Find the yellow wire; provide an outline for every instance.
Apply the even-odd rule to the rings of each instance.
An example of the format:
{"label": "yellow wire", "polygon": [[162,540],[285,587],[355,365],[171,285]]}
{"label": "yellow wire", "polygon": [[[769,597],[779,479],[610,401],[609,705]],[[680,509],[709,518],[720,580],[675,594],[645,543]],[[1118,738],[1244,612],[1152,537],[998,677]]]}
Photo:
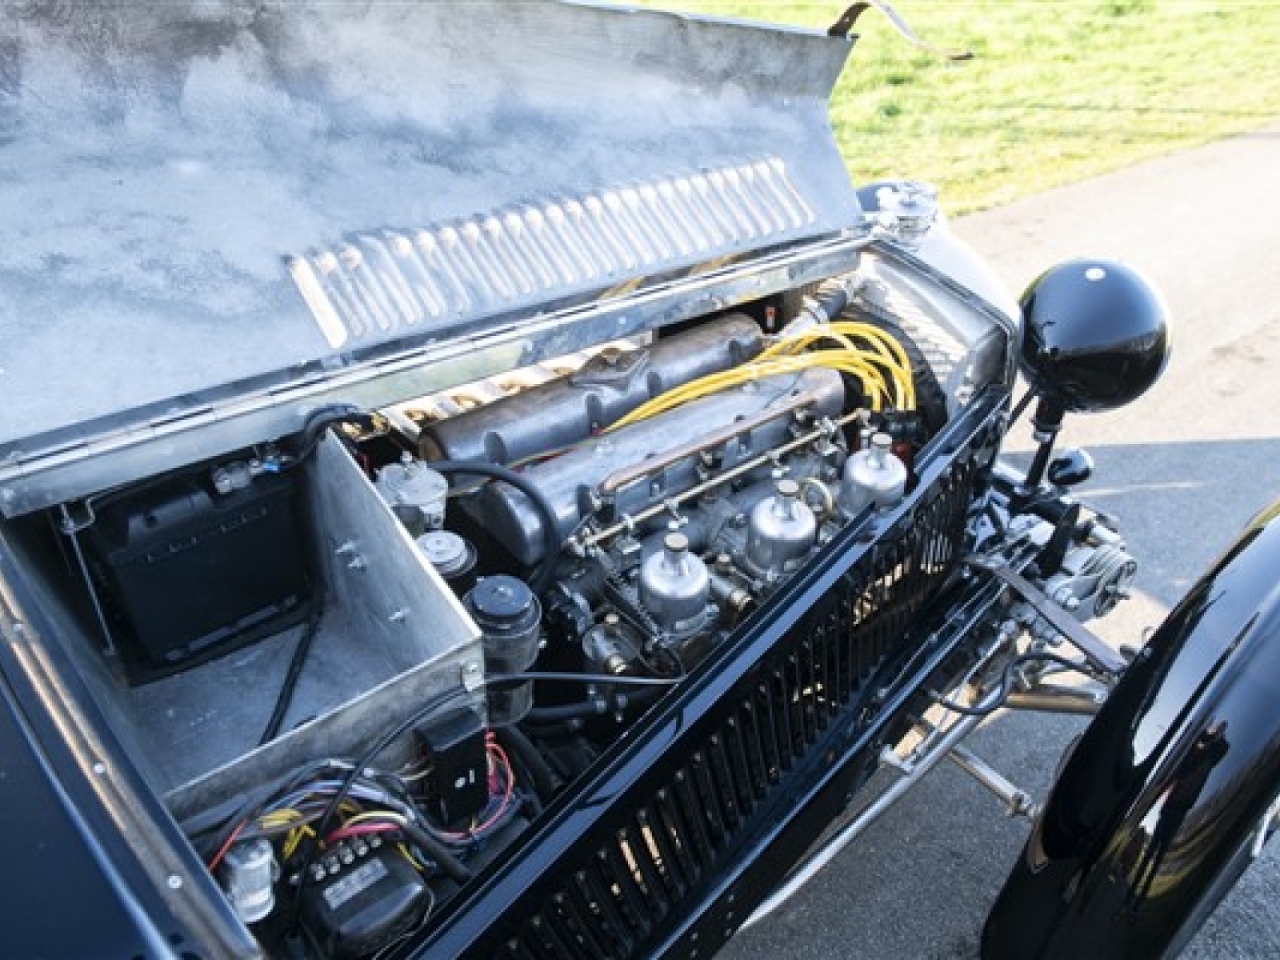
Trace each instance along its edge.
{"label": "yellow wire", "polygon": [[876,359],[882,360],[898,388],[900,407],[914,408],[914,385],[909,360],[899,342],[884,331],[871,325],[855,321],[846,321],[837,323],[818,325],[797,336],[780,341],[765,350],[761,356],[768,356],[778,353],[794,353],[814,342],[828,339],[838,343],[851,352],[865,353],[844,334],[865,339]]}
{"label": "yellow wire", "polygon": [[820,328],[814,328],[799,335],[780,340],[763,350],[759,356],[766,357],[777,355],[799,353],[803,347],[812,342],[827,339],[832,340],[851,352],[858,352],[855,344],[841,333],[834,331],[827,331]]}
{"label": "yellow wire", "polygon": [[900,342],[885,331],[871,324],[855,321],[838,321],[823,326],[836,333],[845,333],[856,336],[863,336],[869,340],[883,344],[896,358],[903,374],[908,393],[911,410],[915,407],[914,379],[911,362]]}
{"label": "yellow wire", "polygon": [[848,337],[859,337],[868,342],[874,352],[884,359],[893,371],[895,379],[902,388],[903,399],[907,407],[914,408],[915,402],[911,363],[899,341],[887,332],[871,324],[859,321],[838,321],[830,323],[818,325],[807,330],[798,336],[780,341],[765,350],[762,357],[777,352],[795,352],[812,342],[823,339],[830,339],[853,351],[860,350]]}
{"label": "yellow wire", "polygon": [[911,363],[904,349],[898,340],[884,330],[871,324],[858,321],[836,321],[822,326],[836,333],[845,333],[857,336],[863,336],[883,343],[898,358],[899,362],[906,371],[910,371]]}
{"label": "yellow wire", "polygon": [[287,834],[283,848],[283,855],[287,859],[293,855],[303,838],[308,836],[315,837],[315,831],[308,825],[304,824],[294,829]]}
{"label": "yellow wire", "polygon": [[766,377],[796,372],[812,367],[825,366],[840,370],[858,378],[869,392],[872,408],[879,411],[883,401],[893,402],[882,371],[867,360],[864,352],[840,349],[812,351],[806,354],[764,357],[729,371],[708,375],[667,392],[642,405],[610,426],[608,430],[615,430],[666,411],[689,401]]}
{"label": "yellow wire", "polygon": [[302,813],[294,808],[281,808],[265,813],[258,818],[260,826],[269,828],[283,826],[293,821],[302,819]]}
{"label": "yellow wire", "polygon": [[[815,326],[800,334],[772,344],[753,360],[734,369],[704,376],[666,392],[640,406],[607,428],[607,432],[641,421],[697,399],[764,378],[799,372],[808,368],[821,366],[839,370],[858,379],[864,385],[872,410],[880,410],[885,402],[902,410],[915,409],[916,400],[911,362],[901,344],[884,330],[862,321],[839,321]],[[835,348],[811,349],[823,340],[836,344]]]}
{"label": "yellow wire", "polygon": [[673,389],[646,403],[612,425],[609,429],[613,430],[666,411],[684,403],[774,374],[792,372],[792,368],[780,359],[769,363],[754,362],[734,370],[708,375]]}
{"label": "yellow wire", "polygon": [[784,362],[795,358],[777,358],[770,361],[759,361],[734,370],[708,376],[691,382],[664,394],[645,404],[613,425],[612,430],[666,411],[687,402],[771,375],[792,372],[797,369],[792,363]]}
{"label": "yellow wire", "polygon": [[422,867],[403,843],[398,843],[397,848],[400,853],[412,866],[419,873],[424,872]]}

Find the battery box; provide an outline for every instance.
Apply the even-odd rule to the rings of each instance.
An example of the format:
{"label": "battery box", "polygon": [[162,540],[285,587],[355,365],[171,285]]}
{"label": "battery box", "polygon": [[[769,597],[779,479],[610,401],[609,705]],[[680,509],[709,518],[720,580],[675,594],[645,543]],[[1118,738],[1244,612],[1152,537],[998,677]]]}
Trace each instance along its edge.
{"label": "battery box", "polygon": [[135,683],[168,675],[290,626],[308,613],[308,579],[296,513],[295,479],[292,474],[259,474],[231,489],[218,490],[204,471],[163,482],[117,498],[101,506],[85,540],[100,600],[119,642],[125,673]]}

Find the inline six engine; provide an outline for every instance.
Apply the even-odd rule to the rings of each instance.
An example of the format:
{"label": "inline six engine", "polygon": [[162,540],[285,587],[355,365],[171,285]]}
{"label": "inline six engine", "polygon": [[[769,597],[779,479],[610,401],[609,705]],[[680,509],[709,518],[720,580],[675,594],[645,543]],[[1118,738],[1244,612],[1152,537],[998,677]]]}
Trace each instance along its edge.
{"label": "inline six engine", "polygon": [[[594,674],[679,676],[841,527],[869,507],[893,504],[904,492],[908,461],[921,438],[911,364],[901,344],[882,327],[852,319],[806,326],[767,339],[751,316],[731,314],[647,345],[608,346],[572,372],[470,409],[461,409],[467,396],[494,390],[492,384],[472,385],[447,396],[416,401],[400,421],[416,442],[415,453],[384,469],[383,479],[413,470],[423,489],[444,489],[442,472],[465,473],[467,463],[519,469],[518,478],[499,474],[448,511],[450,530],[427,531],[419,541],[447,579],[473,567],[470,557],[487,557],[515,573],[541,566],[548,588],[542,596],[559,631],[554,643],[581,653],[580,666]],[[605,697],[593,709],[612,709]]]}

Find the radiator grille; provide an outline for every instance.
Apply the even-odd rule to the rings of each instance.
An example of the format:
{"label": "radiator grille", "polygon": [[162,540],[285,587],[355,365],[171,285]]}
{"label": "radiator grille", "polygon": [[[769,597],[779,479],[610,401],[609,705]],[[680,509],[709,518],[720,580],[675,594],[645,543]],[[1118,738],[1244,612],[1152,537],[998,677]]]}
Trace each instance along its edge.
{"label": "radiator grille", "polygon": [[721,874],[741,845],[789,792],[782,788],[799,770],[823,768],[823,739],[834,724],[868,716],[862,693],[868,680],[903,643],[913,621],[954,566],[977,471],[969,460],[958,460],[938,480],[894,538],[875,545],[776,644],[707,736],[695,740],[683,763],[633,809],[628,821],[593,849],[571,851],[551,891],[502,945],[504,957],[561,960],[566,957],[621,958],[645,954],[650,936],[706,882]]}

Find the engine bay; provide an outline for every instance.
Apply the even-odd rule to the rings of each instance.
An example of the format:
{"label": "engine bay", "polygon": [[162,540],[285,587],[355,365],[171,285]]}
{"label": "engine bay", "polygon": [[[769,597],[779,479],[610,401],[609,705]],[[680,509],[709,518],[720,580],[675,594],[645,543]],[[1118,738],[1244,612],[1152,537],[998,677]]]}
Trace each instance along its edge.
{"label": "engine bay", "polygon": [[669,689],[676,687],[842,531],[897,503],[913,483],[913,464],[934,433],[1003,365],[1004,334],[990,325],[957,322],[953,302],[883,281],[870,254],[861,273],[624,340],[591,345],[534,365],[373,410],[342,403],[316,407],[299,433],[118,487],[24,518],[22,546],[48,575],[44,595],[74,664],[122,744],[188,838],[237,916],[267,951],[335,958],[371,956],[408,936],[572,787]]}

